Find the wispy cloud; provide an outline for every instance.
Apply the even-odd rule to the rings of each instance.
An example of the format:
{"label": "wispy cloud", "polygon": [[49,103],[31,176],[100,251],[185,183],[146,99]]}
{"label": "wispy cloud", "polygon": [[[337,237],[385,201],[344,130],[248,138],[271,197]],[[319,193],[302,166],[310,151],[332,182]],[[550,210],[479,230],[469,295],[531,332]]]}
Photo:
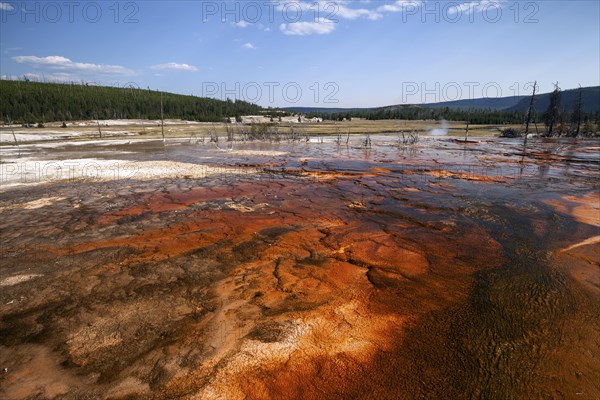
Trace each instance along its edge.
{"label": "wispy cloud", "polygon": [[245,28],[251,25],[251,24],[244,20],[240,20],[239,22],[232,24],[235,26],[239,28]]}
{"label": "wispy cloud", "polygon": [[380,13],[391,13],[406,12],[422,6],[424,2],[423,0],[397,0],[392,3],[381,5],[375,10]]}
{"label": "wispy cloud", "polygon": [[[341,19],[346,20],[366,19],[375,21],[381,19],[388,13],[407,12],[413,12],[424,4],[426,0],[398,0],[383,2],[372,2],[368,0],[355,1],[347,0],[316,0],[310,1],[286,0],[272,3],[276,10],[285,13],[298,13],[303,16],[301,21],[282,23],[279,30],[287,35],[295,35],[300,36],[317,34],[321,35],[333,32],[337,28],[333,25]],[[250,26],[255,26],[259,29],[267,32],[271,29],[260,23],[254,24],[243,19],[230,25],[240,28],[246,28]],[[484,2],[503,0],[480,0]],[[362,6],[356,7],[357,2]]]}
{"label": "wispy cloud", "polygon": [[236,23],[232,23],[232,26],[243,29],[246,28],[250,27],[254,27],[259,30],[266,32],[268,32],[271,30],[270,27],[266,26],[262,23],[251,23],[244,20],[240,20],[240,21]]}
{"label": "wispy cloud", "polygon": [[[417,9],[424,6],[426,2],[425,0],[396,0],[392,2],[378,5],[377,7],[371,9],[363,8],[352,8],[347,6],[353,2],[347,0],[319,0],[322,8],[318,8],[320,3],[316,2],[311,4],[305,3],[302,9],[313,10],[320,10],[322,15],[324,11],[330,10],[332,15],[339,18],[352,20],[360,18],[364,18],[372,20],[377,20],[383,17],[388,13],[413,12]],[[466,1],[459,1],[450,3],[447,13],[451,14],[480,11],[484,10],[490,7],[502,7],[507,0],[470,0]]]}
{"label": "wispy cloud", "polygon": [[286,35],[293,35],[297,36],[314,35],[314,34],[321,35],[328,34],[334,31],[335,27],[335,23],[329,19],[323,18],[319,18],[314,22],[304,22],[284,23],[280,25],[280,30]]}
{"label": "wispy cloud", "polygon": [[198,68],[195,66],[183,63],[184,64],[181,64],[173,62],[168,63],[156,65],[151,67],[152,69],[161,70],[181,71],[188,72],[197,72]]}
{"label": "wispy cloud", "polygon": [[[378,4],[378,6],[371,8],[355,8],[350,6],[356,3],[349,0],[318,0],[313,2],[295,1],[284,1],[276,7],[281,11],[285,10],[292,2],[294,9],[299,8],[305,13],[309,12],[313,15],[336,22],[338,18],[350,20],[362,19],[377,20],[383,18],[386,13],[393,13],[411,11],[422,6],[425,0],[397,0],[383,4],[379,2],[362,1],[363,4]],[[482,0],[486,2],[492,0]]]}
{"label": "wispy cloud", "polygon": [[14,7],[9,3],[0,2],[0,10],[7,11],[13,11],[14,9]]}
{"label": "wispy cloud", "polygon": [[379,12],[375,10],[371,10],[363,8],[356,9],[347,7],[343,5],[339,5],[334,15],[339,17],[345,19],[353,20],[361,18],[366,18],[372,20],[380,19],[383,15]]}
{"label": "wispy cloud", "polygon": [[252,49],[252,50],[256,49],[256,46],[249,42],[244,44],[243,43],[242,48],[247,49]]}
{"label": "wispy cloud", "polygon": [[136,74],[133,70],[117,65],[97,64],[89,63],[75,62],[66,57],[58,56],[48,56],[44,57],[30,56],[16,56],[11,59],[19,64],[23,64],[31,66],[35,68],[46,68],[50,70],[54,70],[67,71],[88,74],[114,75],[127,76],[131,76]]}
{"label": "wispy cloud", "polygon": [[4,51],[5,54],[9,54],[7,53],[18,51],[23,49],[20,47],[12,47],[10,48],[6,48]]}
{"label": "wispy cloud", "polygon": [[491,7],[502,7],[504,0],[482,0],[478,1],[466,1],[455,4],[448,8],[448,13],[452,15],[459,13],[468,13],[470,14],[477,11],[481,11]]}

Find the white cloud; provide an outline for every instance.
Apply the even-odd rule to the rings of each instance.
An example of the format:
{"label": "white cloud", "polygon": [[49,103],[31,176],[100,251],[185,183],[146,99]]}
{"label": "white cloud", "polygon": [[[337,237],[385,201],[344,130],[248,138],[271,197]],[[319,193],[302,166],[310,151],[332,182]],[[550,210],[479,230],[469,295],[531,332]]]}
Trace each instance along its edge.
{"label": "white cloud", "polygon": [[243,29],[249,27],[254,27],[262,31],[267,32],[271,31],[270,27],[266,26],[262,23],[251,23],[244,20],[240,20],[240,21],[236,23],[232,23],[232,26]]}
{"label": "white cloud", "polygon": [[[349,6],[356,2],[348,0],[317,0],[312,2],[296,1],[285,1],[278,4],[277,9],[281,11],[286,10],[291,13],[300,8],[304,15],[314,16],[318,19],[323,18],[335,21],[339,18],[343,19],[354,20],[362,18],[372,20],[377,20],[383,17],[387,13],[393,13],[406,11],[421,7],[425,0],[398,0],[372,8],[353,8]],[[364,0],[359,3],[368,4],[377,4]],[[484,1],[494,1],[492,0],[481,0]]]}
{"label": "white cloud", "polygon": [[278,10],[288,12],[291,17],[299,7],[302,11],[304,15],[308,15],[315,19],[322,18],[333,20],[339,18],[354,20],[363,17],[370,19],[375,19],[379,17],[376,11],[363,8],[356,9],[346,6],[352,2],[347,0],[318,0],[309,2],[299,1],[285,1],[278,6]]}
{"label": "white cloud", "polygon": [[0,2],[0,10],[7,11],[13,11],[14,9],[14,7],[9,3]]}
{"label": "white cloud", "polygon": [[190,72],[197,72],[198,68],[192,65],[184,64],[180,64],[172,62],[156,65],[151,67],[152,69],[163,70],[181,71]]}
{"label": "white cloud", "polygon": [[387,12],[392,13],[403,12],[413,10],[422,6],[424,2],[421,0],[397,0],[392,3],[383,5],[378,7],[377,11],[381,13],[385,13]]}
{"label": "white cloud", "polygon": [[379,12],[362,8],[360,9],[356,9],[345,7],[347,6],[340,5],[335,14],[335,15],[345,19],[349,19],[352,20],[364,17],[368,19],[375,20],[380,18],[383,16]]}
{"label": "white cloud", "polygon": [[287,0],[282,2],[278,1],[276,2],[272,2],[272,3],[277,11],[281,11],[288,8],[288,7],[292,7],[291,9],[295,11],[299,6],[303,11],[309,10],[315,8],[315,5],[311,3],[299,1],[291,1]]}
{"label": "white cloud", "polygon": [[284,23],[280,25],[280,30],[286,35],[291,35],[300,36],[317,34],[318,35],[328,34],[332,32],[335,28],[335,23],[328,19],[323,18],[319,18],[314,22],[298,22],[290,23],[286,24]]}
{"label": "white cloud", "polygon": [[476,11],[481,11],[486,9],[497,8],[502,7],[503,0],[483,0],[479,1],[467,1],[460,3],[454,5],[448,8],[448,13],[452,15],[459,13],[465,13],[470,14]]}
{"label": "white cloud", "polygon": [[461,14],[465,12],[471,13],[479,3],[477,2],[466,2],[462,3],[454,4],[448,8],[448,12],[451,16],[458,13],[462,13]]}
{"label": "white cloud", "polygon": [[68,71],[89,74],[116,75],[131,76],[136,74],[133,70],[117,65],[98,64],[75,62],[65,57],[59,56],[49,56],[45,57],[29,56],[16,56],[11,59],[20,64],[24,64],[32,66],[36,68],[46,68],[54,70]]}
{"label": "white cloud", "polygon": [[255,26],[257,26],[259,30],[261,30],[265,32],[269,32],[271,30],[270,27],[266,26],[261,23],[259,23]]}
{"label": "white cloud", "polygon": [[256,48],[253,44],[248,42],[243,45],[242,44],[242,48],[247,49],[256,49]]}
{"label": "white cloud", "polygon": [[[426,4],[426,0],[394,0],[380,1],[362,0],[358,1],[344,0],[281,0],[273,3],[277,11],[288,13],[288,20],[297,16],[298,10],[302,12],[302,21],[284,23],[280,25],[280,31],[287,35],[297,35],[328,34],[335,30],[334,24],[340,20],[351,20],[366,19],[375,21],[383,18],[386,14],[399,13],[413,13]],[[459,0],[448,7],[447,12],[451,14],[480,11],[490,7],[501,7],[507,0]],[[243,28],[253,25],[243,20],[232,25]],[[262,24],[254,24],[261,30],[268,31],[270,28],[263,28]]]}
{"label": "white cloud", "polygon": [[235,26],[241,28],[245,28],[251,25],[251,24],[244,20],[240,20],[239,22],[232,24]]}
{"label": "white cloud", "polygon": [[[374,2],[367,0],[354,1],[350,0],[282,0],[272,3],[275,9],[286,14],[288,21],[301,15],[302,21],[291,22],[280,24],[280,30],[287,35],[297,35],[328,34],[335,30],[334,23],[341,19],[346,20],[355,20],[359,19],[378,20],[384,17],[388,13],[413,11],[424,5],[425,0],[397,0],[384,2],[380,1]],[[231,25],[238,27],[245,28],[251,25],[255,25],[261,30],[268,32],[270,28],[264,28],[262,24],[251,24],[246,21],[242,20]],[[499,1],[505,0],[481,0],[482,2]],[[354,8],[356,4],[360,4],[359,8]]]}
{"label": "white cloud", "polygon": [[18,51],[23,49],[20,47],[12,47],[10,48],[6,48],[4,51],[5,54],[9,54],[7,53]]}

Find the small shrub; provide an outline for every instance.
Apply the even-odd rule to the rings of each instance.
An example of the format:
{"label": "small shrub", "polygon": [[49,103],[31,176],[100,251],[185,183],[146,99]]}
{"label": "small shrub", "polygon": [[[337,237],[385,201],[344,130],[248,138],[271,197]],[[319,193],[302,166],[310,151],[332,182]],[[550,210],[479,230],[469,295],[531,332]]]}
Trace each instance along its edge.
{"label": "small shrub", "polygon": [[501,131],[501,133],[500,137],[507,138],[515,138],[520,137],[523,135],[519,131],[513,128],[506,128]]}
{"label": "small shrub", "polygon": [[594,136],[595,130],[596,132],[596,127],[590,122],[585,122],[581,129],[581,132],[584,136],[589,137]]}

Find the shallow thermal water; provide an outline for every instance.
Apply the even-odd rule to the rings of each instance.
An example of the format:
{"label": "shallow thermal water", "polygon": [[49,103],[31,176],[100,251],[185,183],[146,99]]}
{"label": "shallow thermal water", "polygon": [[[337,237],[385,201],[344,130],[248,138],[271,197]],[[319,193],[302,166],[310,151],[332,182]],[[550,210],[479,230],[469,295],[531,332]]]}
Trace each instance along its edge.
{"label": "shallow thermal water", "polygon": [[340,146],[329,138],[293,143],[222,143],[216,145],[158,141],[36,145],[2,148],[1,181],[0,369],[0,392],[3,398],[136,398],[245,399],[288,398],[309,399],[345,398],[416,399],[600,399],[600,245],[599,143],[576,141],[532,141],[525,150],[520,141],[489,139],[466,145],[443,138],[426,138],[416,147],[396,147],[394,136],[372,136],[373,148],[365,149],[359,136]]}

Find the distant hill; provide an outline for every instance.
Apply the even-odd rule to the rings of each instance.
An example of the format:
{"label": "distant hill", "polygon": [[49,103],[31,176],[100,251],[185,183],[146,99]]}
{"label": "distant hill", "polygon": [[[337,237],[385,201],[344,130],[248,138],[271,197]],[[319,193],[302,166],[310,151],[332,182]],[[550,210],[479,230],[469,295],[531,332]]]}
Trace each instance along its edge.
{"label": "distant hill", "polygon": [[[482,98],[470,100],[462,100],[446,102],[423,104],[417,106],[429,108],[448,108],[456,110],[468,110],[468,109],[505,111],[510,112],[516,111],[521,112],[526,112],[529,106],[530,96],[512,96],[500,98]],[[582,89],[584,112],[589,113],[593,113],[600,112],[600,87],[588,87]],[[561,91],[561,106],[566,112],[571,112],[575,109],[578,99],[579,93],[578,89]],[[549,105],[551,93],[536,95],[535,108],[538,113],[542,113],[546,111]]]}
{"label": "distant hill", "polygon": [[468,100],[460,100],[444,102],[420,104],[418,106],[429,108],[445,108],[465,110],[472,109],[506,110],[516,106],[520,102],[529,98],[528,96],[510,96],[512,97],[494,98],[483,98]]}
{"label": "distant hill", "polygon": [[0,80],[0,118],[4,120],[8,118],[15,122],[26,123],[96,119],[134,119],[139,118],[156,119],[160,118],[162,97],[165,118],[170,118],[209,122],[222,122],[228,117],[261,114],[264,110],[260,106],[242,101],[226,101],[134,88],[118,88],[79,84],[40,83],[41,82]]}
{"label": "distant hill", "polygon": [[[582,89],[583,109],[585,113],[595,113],[600,112],[600,87],[588,87]],[[565,90],[561,92],[561,108],[568,112],[572,112],[575,108],[577,103],[579,94],[577,89],[570,90]],[[547,93],[536,96],[535,104],[535,108],[538,113],[547,111],[550,101],[550,93]],[[530,96],[522,99],[516,104],[506,109],[506,111],[525,111],[528,109]]]}
{"label": "distant hill", "polygon": [[[291,107],[282,109],[289,112],[304,113],[313,113],[334,114],[375,112],[393,110],[399,110],[407,107],[416,108],[439,109],[449,108],[450,110],[463,111],[471,110],[499,112],[526,112],[529,105],[530,96],[510,96],[499,98],[481,98],[466,100],[460,100],[444,102],[409,105],[392,105],[380,107],[368,108],[329,108],[307,107]],[[600,87],[588,87],[583,89],[583,96],[584,112],[592,114],[600,111]],[[561,106],[568,112],[572,112],[577,104],[578,96],[578,89],[562,90],[562,97]],[[545,112],[549,105],[550,93],[536,95],[535,108],[538,114]]]}

